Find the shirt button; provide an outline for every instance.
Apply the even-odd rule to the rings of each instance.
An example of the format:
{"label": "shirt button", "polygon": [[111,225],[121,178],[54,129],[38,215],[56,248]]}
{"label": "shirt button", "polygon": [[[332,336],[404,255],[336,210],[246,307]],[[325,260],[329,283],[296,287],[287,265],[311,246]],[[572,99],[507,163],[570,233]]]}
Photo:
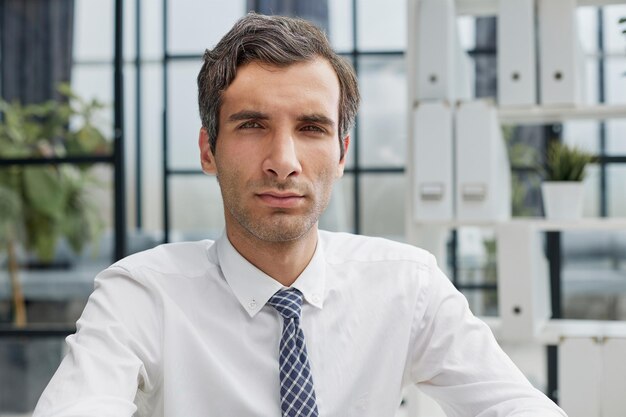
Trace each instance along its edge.
{"label": "shirt button", "polygon": [[316,294],[315,293],[312,297],[313,302],[318,303],[320,302],[320,296]]}
{"label": "shirt button", "polygon": [[255,309],[257,305],[257,302],[254,300],[252,300],[248,305],[249,309]]}

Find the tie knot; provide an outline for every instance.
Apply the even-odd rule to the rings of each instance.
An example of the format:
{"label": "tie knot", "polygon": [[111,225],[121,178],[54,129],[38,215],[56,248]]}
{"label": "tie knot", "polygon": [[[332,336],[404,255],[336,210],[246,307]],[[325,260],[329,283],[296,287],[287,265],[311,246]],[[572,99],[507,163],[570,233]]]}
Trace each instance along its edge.
{"label": "tie knot", "polygon": [[275,308],[284,319],[300,318],[302,299],[302,293],[298,290],[294,288],[279,291],[272,296],[268,302],[268,303]]}

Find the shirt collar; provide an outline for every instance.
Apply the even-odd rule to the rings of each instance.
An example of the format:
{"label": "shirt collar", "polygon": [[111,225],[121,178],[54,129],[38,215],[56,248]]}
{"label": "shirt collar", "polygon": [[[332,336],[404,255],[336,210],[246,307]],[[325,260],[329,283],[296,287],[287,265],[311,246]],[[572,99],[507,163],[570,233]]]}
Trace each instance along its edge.
{"label": "shirt collar", "polygon": [[[275,293],[285,287],[245,259],[233,246],[224,232],[216,242],[219,264],[227,282],[239,302],[251,317],[255,316]],[[318,236],[316,249],[311,260],[305,269],[291,286],[301,291],[306,301],[317,308],[323,307],[326,272],[324,254],[321,240]]]}

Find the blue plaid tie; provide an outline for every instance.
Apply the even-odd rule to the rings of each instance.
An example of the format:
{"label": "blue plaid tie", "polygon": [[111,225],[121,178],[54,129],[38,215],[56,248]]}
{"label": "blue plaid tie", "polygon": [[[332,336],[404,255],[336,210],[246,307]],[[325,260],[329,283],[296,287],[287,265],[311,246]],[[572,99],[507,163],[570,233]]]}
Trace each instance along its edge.
{"label": "blue plaid tie", "polygon": [[310,367],[307,354],[303,332],[299,325],[302,301],[302,293],[296,289],[280,290],[271,297],[268,303],[276,309],[284,319],[284,323],[280,347],[279,365],[280,369],[281,408],[283,417],[318,417],[318,412]]}

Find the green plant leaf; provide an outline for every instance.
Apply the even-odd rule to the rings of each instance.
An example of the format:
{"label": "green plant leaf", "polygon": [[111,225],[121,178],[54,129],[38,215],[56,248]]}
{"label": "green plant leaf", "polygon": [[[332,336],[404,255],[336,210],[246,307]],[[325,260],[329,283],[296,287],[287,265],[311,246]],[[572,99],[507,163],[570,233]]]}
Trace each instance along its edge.
{"label": "green plant leaf", "polygon": [[104,223],[100,217],[98,207],[94,205],[89,197],[87,184],[90,182],[87,176],[83,176],[80,181],[70,193],[65,218],[64,216],[63,233],[66,237],[69,244],[75,252],[80,252],[86,244],[93,240],[101,233],[104,228]]}
{"label": "green plant leaf", "polygon": [[68,151],[72,154],[96,154],[101,153],[106,150],[108,142],[102,133],[97,129],[91,125],[85,125],[73,135],[73,141],[68,141]]}
{"label": "green plant leaf", "polygon": [[19,195],[12,189],[5,186],[0,185],[0,242],[5,242],[15,225],[21,221],[21,203]]}
{"label": "green plant leaf", "polygon": [[53,261],[56,247],[59,237],[59,225],[57,220],[51,218],[40,212],[34,211],[29,211],[26,215],[26,248],[33,251],[41,261],[48,262]]}
{"label": "green plant leaf", "polygon": [[[12,192],[20,206],[20,218],[16,223],[15,235],[22,240],[26,248],[34,251],[43,260],[52,260],[57,240],[64,234],[74,250],[80,250],[85,244],[94,239],[103,231],[103,224],[99,209],[89,198],[88,192],[90,187],[104,187],[103,182],[93,181],[90,171],[92,164],[16,167],[6,167],[0,170],[0,186]],[[34,158],[73,155],[101,154],[110,152],[111,144],[94,123],[104,105],[96,100],[85,100],[75,93],[67,83],[57,87],[64,99],[28,105],[0,100],[0,111],[4,114],[0,124],[0,158]],[[0,200],[0,224],[9,218],[7,213],[14,212],[14,201],[2,194]]]}
{"label": "green plant leaf", "polygon": [[559,142],[552,142],[549,147],[546,160],[547,166],[547,181],[582,181],[584,178],[586,165],[594,160],[592,155],[576,147],[572,147]]}
{"label": "green plant leaf", "polygon": [[53,167],[46,166],[42,167],[38,166],[24,168],[24,192],[27,200],[34,210],[45,214],[54,218],[62,216],[62,210],[65,204],[66,194],[66,190],[59,174],[57,170]]}

